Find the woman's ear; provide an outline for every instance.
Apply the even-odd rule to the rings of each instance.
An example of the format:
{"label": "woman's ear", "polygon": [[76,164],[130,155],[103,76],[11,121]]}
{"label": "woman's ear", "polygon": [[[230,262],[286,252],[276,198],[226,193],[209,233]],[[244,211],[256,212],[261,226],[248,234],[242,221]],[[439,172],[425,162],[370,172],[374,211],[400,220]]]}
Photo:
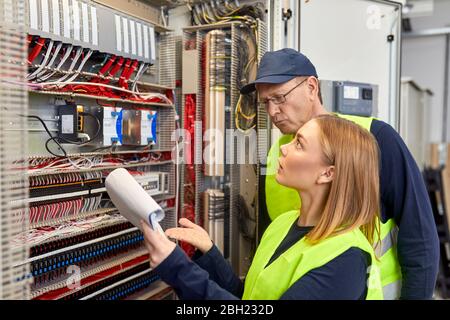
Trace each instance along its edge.
{"label": "woman's ear", "polygon": [[321,184],[330,183],[334,178],[335,167],[333,166],[328,166],[320,175],[317,180],[317,184]]}

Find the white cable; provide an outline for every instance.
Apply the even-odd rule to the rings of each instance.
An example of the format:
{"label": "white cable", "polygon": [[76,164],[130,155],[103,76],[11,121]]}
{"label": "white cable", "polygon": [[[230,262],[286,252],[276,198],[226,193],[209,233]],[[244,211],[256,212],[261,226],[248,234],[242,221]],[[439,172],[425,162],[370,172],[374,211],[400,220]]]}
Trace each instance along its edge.
{"label": "white cable", "polygon": [[66,79],[70,76],[76,65],[83,53],[83,48],[78,48],[73,59],[71,64],[70,64],[69,68],[66,73],[59,79],[55,81],[63,82],[66,82],[65,78]]}
{"label": "white cable", "polygon": [[[59,43],[56,47],[52,57],[50,61],[49,62],[46,67],[49,68],[50,68],[53,66],[56,59],[58,55],[60,50],[61,50],[63,44],[61,43]],[[34,77],[37,79],[38,79],[45,75],[48,71],[49,70],[42,70],[42,71]]]}
{"label": "white cable", "polygon": [[32,246],[49,240],[53,238],[57,238],[66,237],[72,234],[76,234],[91,229],[126,221],[126,218],[119,214],[113,214],[109,215],[107,214],[97,217],[87,218],[68,222],[58,226],[51,230],[40,229],[40,228],[28,230],[18,235],[12,240],[12,244],[16,247],[22,246],[26,244]]}
{"label": "white cable", "polygon": [[[158,93],[134,92],[130,90],[119,87],[109,85],[100,83],[86,82],[64,82],[57,81],[53,82],[41,83],[36,84],[32,84],[32,86],[37,86],[41,87],[54,86],[59,87],[59,85],[65,85],[69,84],[74,85],[88,85],[104,87],[109,88],[120,91],[130,93],[134,95],[138,95],[143,97],[146,101],[147,100],[151,98],[159,98],[166,102],[168,104],[172,104],[172,103],[165,95]],[[5,81],[7,80],[3,80],[1,81]]]}
{"label": "white cable", "polygon": [[0,77],[0,82],[3,82],[11,84],[19,85],[21,86],[26,85],[31,87],[40,88],[48,86],[55,86],[57,89],[69,84],[72,85],[82,85],[97,86],[109,88],[120,91],[129,93],[135,96],[141,96],[145,100],[153,98],[158,98],[162,100],[169,105],[173,103],[164,95],[159,93],[141,92],[143,93],[138,92],[134,92],[130,90],[119,87],[109,85],[100,83],[88,82],[65,82],[57,81],[53,82],[37,83],[31,83],[23,82],[1,78]]}
{"label": "white cable", "polygon": [[88,50],[90,51],[85,55],[84,59],[83,59],[74,75],[70,78],[65,81],[69,83],[75,80],[79,75],[85,64],[88,60],[92,54],[93,52],[92,50]]}
{"label": "white cable", "polygon": [[135,89],[137,82],[141,76],[145,66],[145,63],[141,63],[134,79],[132,84],[131,89],[133,91],[135,91]]}
{"label": "white cable", "polygon": [[72,157],[60,159],[53,162],[49,164],[42,168],[34,169],[30,169],[29,172],[34,172],[49,171],[54,170],[69,169],[87,169],[103,164],[103,156],[94,156],[92,157]]}
{"label": "white cable", "polygon": [[167,22],[165,16],[164,9],[165,8],[161,7],[161,16],[164,28],[165,27],[167,27]]}
{"label": "white cable", "polygon": [[30,80],[35,78],[37,74],[39,74],[46,65],[48,60],[50,56],[51,51],[53,47],[53,43],[55,43],[51,40],[49,43],[46,53],[43,60],[41,62],[39,67],[32,73],[27,76],[27,79]]}
{"label": "white cable", "polygon": [[49,74],[41,77],[40,81],[44,81],[48,79],[61,69],[61,68],[69,57],[72,52],[73,48],[73,45],[69,45],[64,55],[57,66],[56,69]]}
{"label": "white cable", "polygon": [[90,159],[86,158],[85,158],[89,163],[89,165],[85,166],[86,165],[79,166],[78,163],[77,163],[73,161],[69,158],[68,159],[70,163],[71,163],[74,168],[79,169],[88,169],[92,168],[92,161]]}
{"label": "white cable", "polygon": [[40,169],[45,169],[50,167],[54,167],[52,166],[57,163],[63,162],[65,161],[64,157],[63,159],[56,160],[56,161]]}
{"label": "white cable", "polygon": [[[120,165],[120,163],[107,161],[108,159],[104,160],[103,155],[95,155],[97,156],[85,157],[72,157],[60,159],[53,162],[49,164],[42,168],[34,168],[28,169],[28,173],[51,172],[58,170],[85,169],[89,169],[94,167],[109,166],[115,166]],[[145,157],[138,160],[127,161],[123,159],[119,158],[114,158],[115,161],[120,161],[122,165],[134,164],[145,163],[151,160],[149,157]]]}
{"label": "white cable", "polygon": [[136,91],[136,86],[138,81],[141,77],[145,71],[148,67],[149,66],[145,63],[142,63],[140,66],[138,71],[133,82],[131,90],[134,92]]}
{"label": "white cable", "polygon": [[59,79],[55,82],[59,82],[64,83],[64,81],[68,76],[69,78],[70,74],[74,68],[80,57],[82,53],[83,49],[81,47],[77,49],[75,56],[73,59],[71,64],[65,75],[64,75]]}

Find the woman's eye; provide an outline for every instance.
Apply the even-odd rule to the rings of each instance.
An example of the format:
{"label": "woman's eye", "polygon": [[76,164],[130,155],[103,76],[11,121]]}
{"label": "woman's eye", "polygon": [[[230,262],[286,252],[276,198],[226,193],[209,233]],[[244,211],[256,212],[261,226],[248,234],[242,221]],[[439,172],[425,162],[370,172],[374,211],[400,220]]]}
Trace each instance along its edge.
{"label": "woman's eye", "polygon": [[296,143],[296,147],[300,149],[302,148],[302,145],[301,144],[297,139]]}

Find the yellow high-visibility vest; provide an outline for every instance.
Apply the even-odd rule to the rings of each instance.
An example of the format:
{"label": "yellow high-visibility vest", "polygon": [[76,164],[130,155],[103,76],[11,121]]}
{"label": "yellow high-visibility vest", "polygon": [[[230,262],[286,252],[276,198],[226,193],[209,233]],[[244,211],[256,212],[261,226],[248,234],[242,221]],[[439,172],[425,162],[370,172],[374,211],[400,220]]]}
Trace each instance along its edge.
{"label": "yellow high-visibility vest", "polygon": [[376,260],[373,248],[359,228],[339,235],[329,237],[313,245],[308,242],[305,237],[300,240],[267,266],[267,264],[286,235],[299,216],[299,211],[295,210],[282,214],[269,225],[262,238],[245,280],[243,299],[248,300],[272,300],[279,299],[293,284],[310,271],[326,264],[352,247],[356,247],[371,255],[371,264],[368,269],[369,276],[367,282],[367,290],[366,299],[375,300],[383,299],[383,295],[381,283],[379,262]]}
{"label": "yellow high-visibility vest", "polygon": [[[283,135],[271,148],[268,155],[266,176],[265,181],[265,190],[267,211],[272,221],[283,213],[292,210],[299,210],[301,206],[301,200],[297,191],[278,184],[275,178],[280,150],[281,146],[288,143],[293,139],[293,135]],[[397,255],[397,240],[398,228],[393,219],[389,219],[386,223],[381,222],[381,245],[375,246],[375,252],[381,263],[381,279],[383,287],[384,299],[399,299],[401,291],[401,281],[402,277]],[[338,116],[354,122],[369,131],[374,118],[348,115],[337,114]]]}

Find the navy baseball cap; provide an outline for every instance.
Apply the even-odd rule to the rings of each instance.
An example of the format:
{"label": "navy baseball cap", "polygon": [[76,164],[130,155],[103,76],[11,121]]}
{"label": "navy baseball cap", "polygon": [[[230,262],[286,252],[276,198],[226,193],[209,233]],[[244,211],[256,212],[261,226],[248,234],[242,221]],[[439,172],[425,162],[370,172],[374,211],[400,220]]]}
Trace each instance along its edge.
{"label": "navy baseball cap", "polygon": [[313,76],[318,78],[315,67],[307,57],[294,49],[285,48],[280,50],[271,52],[266,52],[262,58],[257,73],[256,80],[244,86],[240,89],[241,94],[248,94],[256,90],[255,84],[259,83],[278,84],[286,82],[298,76]]}

